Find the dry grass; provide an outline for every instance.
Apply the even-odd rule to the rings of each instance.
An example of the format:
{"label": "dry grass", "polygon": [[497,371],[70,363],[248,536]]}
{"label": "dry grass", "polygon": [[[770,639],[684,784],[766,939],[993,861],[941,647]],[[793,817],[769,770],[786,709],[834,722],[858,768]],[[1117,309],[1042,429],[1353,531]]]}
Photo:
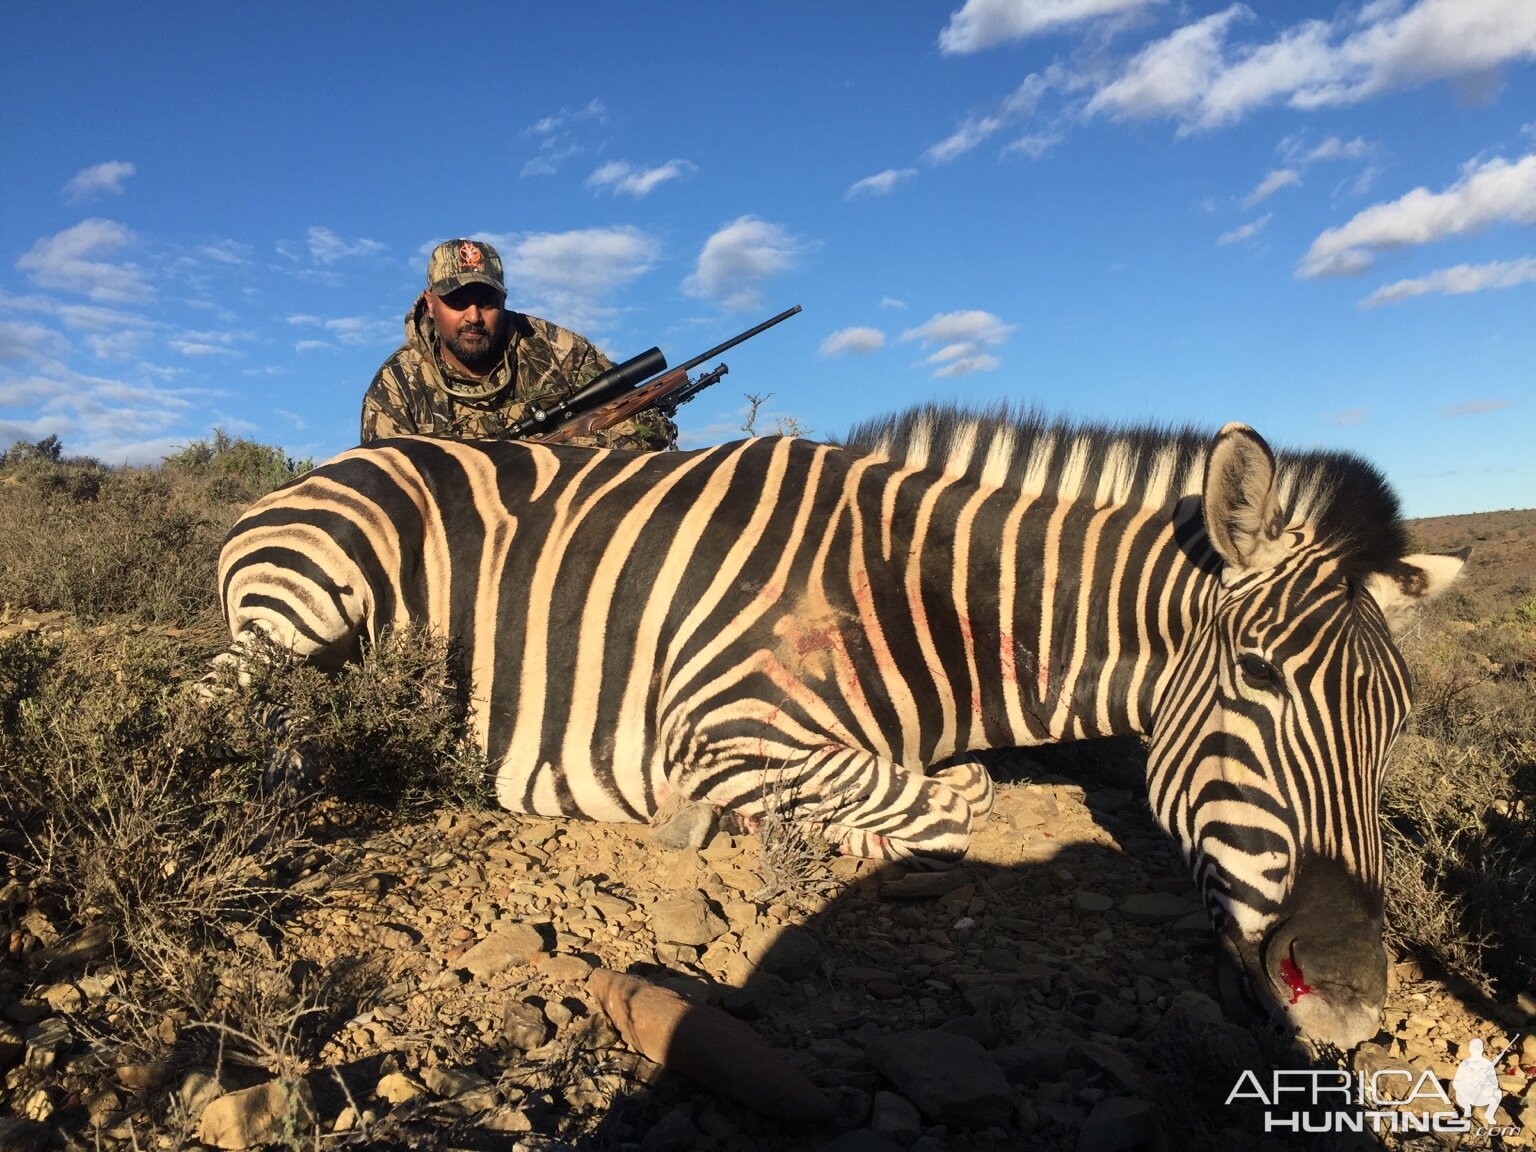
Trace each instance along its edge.
{"label": "dry grass", "polygon": [[[114,974],[111,995],[72,1006],[71,1028],[91,1039],[103,1078],[125,1063],[177,1069],[250,1066],[250,1078],[300,1083],[326,1020],[353,1014],[368,994],[366,973],[340,969],[301,976],[273,950],[277,920],[314,897],[295,879],[328,859],[312,835],[325,825],[400,819],[426,806],[484,801],[485,765],[469,736],[462,665],[444,640],[416,632],[389,638],[331,679],[270,650],[253,667],[253,690],[203,694],[196,686],[224,642],[212,572],[220,541],[241,506],[300,468],[278,452],[219,435],[154,469],[116,470],[62,456],[53,445],[18,446],[0,457],[0,599],[19,611],[66,610],[73,617],[60,634],[0,636],[0,907],[15,928],[0,962],[8,986],[38,989],[89,964]],[[138,1101],[136,1128],[184,1144],[189,1135],[170,1090]],[[301,774],[273,772],[302,760]]]}
{"label": "dry grass", "polygon": [[309,463],[293,461],[276,450],[217,432],[213,441],[196,441],[157,469],[110,469],[89,458],[64,458],[57,443],[18,444],[0,456],[0,603],[37,610],[63,610],[88,620],[120,617],[143,622],[190,626],[216,611],[214,568],[220,543],[241,508],[266,491],[301,474]]}
{"label": "dry grass", "polygon": [[1416,680],[1416,710],[1408,731],[1395,749],[1383,797],[1386,835],[1389,938],[1400,948],[1422,955],[1488,993],[1523,991],[1536,984],[1536,922],[1528,915],[1536,895],[1536,600],[1525,600],[1508,613],[1470,625],[1459,619],[1460,600],[1427,617],[1403,646]]}
{"label": "dry grass", "polygon": [[[483,797],[484,762],[472,746],[446,643],[418,634],[391,639],[334,679],[278,658],[259,665],[253,692],[232,692],[211,703],[189,688],[203,668],[207,650],[151,630],[107,626],[49,644],[27,636],[0,641],[0,713],[8,714],[8,753],[0,767],[0,810],[23,837],[14,854],[33,886],[54,893],[77,928],[105,923],[141,962],[184,945],[219,943],[235,928],[258,924],[288,896],[282,867],[303,850],[308,793],[321,793],[398,812],[423,803],[466,803]],[[287,761],[299,750],[308,787],[275,787],[270,767]]]}
{"label": "dry grass", "polygon": [[781,901],[811,914],[822,907],[836,889],[827,861],[832,850],[817,820],[807,815],[811,806],[802,802],[796,785],[787,781],[782,773],[774,773],[764,796],[764,810],[755,830],[762,846],[755,868],[764,884],[750,896],[754,901],[764,903]]}

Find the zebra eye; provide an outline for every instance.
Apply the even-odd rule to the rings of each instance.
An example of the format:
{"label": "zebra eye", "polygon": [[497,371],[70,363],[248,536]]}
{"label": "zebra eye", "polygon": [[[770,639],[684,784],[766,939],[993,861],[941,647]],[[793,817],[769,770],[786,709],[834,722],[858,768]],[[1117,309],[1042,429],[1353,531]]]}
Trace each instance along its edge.
{"label": "zebra eye", "polygon": [[1253,688],[1272,688],[1278,684],[1280,678],[1277,670],[1271,663],[1255,653],[1247,652],[1239,655],[1238,664],[1246,681]]}

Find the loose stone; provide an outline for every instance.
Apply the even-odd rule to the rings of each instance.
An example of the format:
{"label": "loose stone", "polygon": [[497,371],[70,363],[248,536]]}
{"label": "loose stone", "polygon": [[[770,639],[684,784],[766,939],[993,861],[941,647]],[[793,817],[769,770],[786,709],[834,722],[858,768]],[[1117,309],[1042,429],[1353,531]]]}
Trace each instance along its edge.
{"label": "loose stone", "polygon": [[1014,1095],[999,1065],[972,1039],[937,1030],[896,1033],[876,1039],[867,1049],[870,1062],[933,1122],[968,1128],[1006,1124],[1014,1111]]}

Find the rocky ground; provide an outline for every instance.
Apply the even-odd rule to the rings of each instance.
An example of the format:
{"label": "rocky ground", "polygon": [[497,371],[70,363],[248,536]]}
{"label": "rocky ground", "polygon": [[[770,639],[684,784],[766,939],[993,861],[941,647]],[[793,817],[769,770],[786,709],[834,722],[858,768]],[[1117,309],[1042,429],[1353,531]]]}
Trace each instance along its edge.
{"label": "rocky ground", "polygon": [[[0,971],[0,1066],[7,1068],[0,1149],[239,1146],[685,1150],[1074,1149],[1293,1147],[1297,1141],[1265,1132],[1264,1108],[1226,1101],[1243,1070],[1307,1066],[1297,1053],[1223,1019],[1210,974],[1213,938],[1184,871],[1122,769],[1098,768],[1073,783],[1034,763],[1030,777],[1005,784],[965,866],[937,875],[818,855],[779,833],[740,835],[683,819],[668,827],[669,848],[648,830],[459,811],[362,838],[325,836],[288,880],[306,899],[276,936],[250,933],[246,946],[289,982],[273,1002],[309,995],[318,1029],[296,1012],[260,1042],[272,1057],[263,1068],[218,1061],[192,1069],[132,1062],[109,1036],[87,1034],[75,1021],[90,1005],[121,999],[120,1027],[189,1028],[195,1021],[134,1021],[130,979],[87,949],[76,962],[47,948],[48,918],[10,890],[12,964]],[[1449,1080],[1473,1036],[1495,1053],[1529,1025],[1531,1005],[1494,1005],[1458,994],[1405,961],[1395,964],[1383,1033],[1345,1061],[1371,1070],[1391,1065]],[[635,1051],[593,993],[597,969],[637,975],[749,1024],[775,1054],[766,1062],[674,1073],[675,1054]],[[1530,1146],[1536,1103],[1536,1045],[1521,1038],[1501,1062],[1505,1136],[1466,1138],[1464,1147]],[[783,1118],[805,1110],[783,1094],[780,1060],[815,1084],[828,1103],[818,1123]]]}
{"label": "rocky ground", "polygon": [[[0,1150],[239,1147],[787,1152],[970,1149],[1253,1149],[1298,1147],[1513,1148],[1536,1146],[1536,991],[1497,1004],[1397,956],[1381,1034],[1352,1053],[1304,1053],[1221,1014],[1212,977],[1213,938],[1181,862],[1146,810],[1134,746],[1113,744],[1046,751],[1002,765],[997,806],[962,867],[933,875],[827,856],[771,827],[748,836],[681,817],[663,832],[456,810],[381,830],[322,809],[309,851],[276,880],[292,895],[284,923],[240,936],[237,949],[213,958],[224,1017],[145,1014],[138,970],[116,963],[108,940],[58,938],[64,911],[41,905],[5,871],[5,828],[0,836]],[[1295,1110],[1230,1096],[1246,1071],[1267,1087],[1274,1070],[1401,1070],[1425,1094],[1445,1090],[1474,1038],[1500,1059],[1500,1134],[1298,1138],[1269,1127]],[[1498,605],[1531,593],[1536,513],[1487,513],[1470,594]],[[628,974],[707,1006],[667,1049],[639,1007],[626,1018],[609,973]],[[1460,547],[1464,523],[1416,522],[1427,548]],[[63,624],[39,617],[14,626],[45,631]]]}

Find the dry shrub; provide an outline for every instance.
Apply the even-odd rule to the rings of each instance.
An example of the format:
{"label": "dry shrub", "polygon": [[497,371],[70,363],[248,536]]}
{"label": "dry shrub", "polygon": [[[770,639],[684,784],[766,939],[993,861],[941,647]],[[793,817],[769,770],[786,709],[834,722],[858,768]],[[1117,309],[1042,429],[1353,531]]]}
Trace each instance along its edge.
{"label": "dry shrub", "polygon": [[[309,848],[303,833],[318,791],[389,807],[478,799],[484,786],[483,757],[471,746],[445,643],[415,635],[392,640],[334,678],[276,658],[257,668],[256,692],[231,692],[210,700],[190,689],[205,666],[206,652],[184,639],[141,628],[111,627],[46,643],[27,636],[0,640],[0,705],[10,710],[5,756],[0,757],[0,821],[21,831],[9,864],[28,885],[32,904],[60,909],[53,919],[61,935],[97,925],[129,957],[173,981],[187,951],[223,946],[296,900],[290,885],[295,860]],[[271,767],[288,763],[295,748],[302,750],[308,789],[274,777]]]}
{"label": "dry shrub", "polygon": [[198,480],[204,485],[207,499],[220,504],[247,504],[302,475],[313,466],[312,461],[287,456],[281,449],[257,443],[241,437],[231,437],[220,428],[215,428],[212,440],[194,441],[178,452],[163,459],[166,472],[180,473]]}
{"label": "dry shrub", "polygon": [[0,457],[0,601],[36,610],[63,610],[93,621],[120,615],[134,620],[187,626],[216,615],[215,561],[224,536],[243,506],[302,472],[309,462],[295,462],[277,450],[218,433],[212,442],[197,441],[156,469],[107,469],[94,460],[62,457],[56,444],[17,445]]}
{"label": "dry shrub", "polygon": [[1415,678],[1416,708],[1410,727],[1395,749],[1383,796],[1386,837],[1389,936],[1398,947],[1418,952],[1486,992],[1526,990],[1536,978],[1536,923],[1528,914],[1536,895],[1536,632],[1518,609],[1513,614],[1470,626],[1440,613],[1430,617],[1403,645]]}
{"label": "dry shrub", "polygon": [[827,861],[832,848],[821,830],[823,826],[810,812],[815,806],[804,803],[799,784],[789,781],[786,773],[770,770],[763,798],[763,813],[756,828],[762,847],[756,867],[764,885],[750,896],[753,901],[763,903],[779,900],[808,913],[819,911],[836,888]]}
{"label": "dry shrub", "polygon": [[29,881],[33,898],[62,908],[60,932],[100,925],[127,954],[156,967],[166,953],[217,942],[238,928],[266,918],[280,897],[277,871],[299,838],[300,814],[278,803],[263,803],[254,786],[260,766],[249,760],[220,760],[212,753],[236,719],[200,708],[180,688],[193,657],[172,638],[119,629],[72,635],[50,648],[39,672],[36,641],[21,637],[0,642],[0,665],[33,668],[32,692],[14,702],[15,721],[8,730],[8,754],[0,764],[0,808],[25,837],[17,868]]}
{"label": "dry shrub", "polygon": [[361,661],[327,674],[295,660],[290,653],[258,637],[252,644],[244,667],[251,681],[247,690],[234,691],[231,676],[225,687],[264,711],[263,739],[247,754],[285,761],[320,791],[409,814],[429,805],[482,803],[487,797],[488,769],[469,728],[467,666],[459,648],[422,626],[384,635],[378,644],[364,647]]}
{"label": "dry shrub", "polygon": [[[483,795],[483,758],[469,744],[462,692],[447,643],[414,632],[389,639],[332,679],[277,652],[252,665],[254,690],[207,694],[197,689],[210,652],[188,635],[117,623],[46,640],[24,635],[0,639],[0,707],[5,719],[0,755],[0,827],[16,831],[0,839],[0,900],[23,930],[10,937],[14,951],[33,954],[40,945],[98,943],[112,954],[113,993],[76,1009],[70,1027],[90,1041],[103,1084],[124,1063],[175,1070],[227,1068],[238,1085],[276,1078],[298,1089],[334,1028],[371,1001],[386,981],[382,966],[343,956],[312,965],[282,954],[276,925],[303,903],[324,899],[325,884],[295,881],[329,865],[327,850],[310,833],[341,828],[365,834],[369,823],[421,805]],[[162,1092],[131,1104],[141,1130],[188,1137],[192,1129],[174,1094]],[[46,1069],[28,1073],[28,1085],[78,1092],[83,1066],[72,1062],[70,1087]],[[295,751],[303,753],[303,787],[271,769],[290,762]],[[28,982],[58,979],[13,953]]]}

